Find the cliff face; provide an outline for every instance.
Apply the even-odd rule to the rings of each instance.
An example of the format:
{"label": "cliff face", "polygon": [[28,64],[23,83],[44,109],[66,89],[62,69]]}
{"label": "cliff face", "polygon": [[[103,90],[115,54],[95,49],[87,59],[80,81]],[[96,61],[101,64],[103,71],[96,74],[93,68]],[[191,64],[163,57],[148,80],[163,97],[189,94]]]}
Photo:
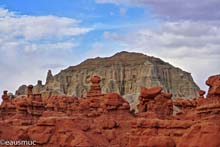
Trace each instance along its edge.
{"label": "cliff face", "polygon": [[159,86],[163,87],[165,92],[173,93],[173,97],[193,98],[197,96],[198,86],[194,82],[190,74],[163,61],[157,58],[148,56],[139,53],[121,52],[111,57],[103,58],[99,58],[89,59],[76,66],[72,66],[62,71],[53,77],[51,71],[48,72],[47,80],[45,85],[39,88],[39,84],[34,87],[34,92],[41,93],[47,93],[50,91],[71,96],[84,97],[88,91],[90,85],[88,81],[91,75],[99,75],[102,81],[101,84],[102,90],[104,93],[115,92],[121,95],[127,99],[131,103],[137,104],[138,91],[139,92],[141,87],[150,87]]}

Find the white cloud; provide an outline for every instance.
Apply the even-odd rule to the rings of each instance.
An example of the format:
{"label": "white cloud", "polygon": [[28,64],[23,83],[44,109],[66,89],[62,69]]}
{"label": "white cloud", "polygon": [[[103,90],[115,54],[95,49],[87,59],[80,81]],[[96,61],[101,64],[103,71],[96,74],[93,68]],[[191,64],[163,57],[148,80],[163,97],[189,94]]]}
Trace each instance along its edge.
{"label": "white cloud", "polygon": [[45,44],[34,44],[26,45],[24,49],[25,52],[31,52],[38,51],[44,49],[42,50],[47,50],[51,49],[56,50],[66,50],[74,48],[76,45],[76,44],[70,41],[62,41],[64,42],[53,43],[47,44],[49,43]]}
{"label": "white cloud", "polygon": [[205,23],[186,21],[180,22],[165,22],[161,24],[159,28],[149,29],[151,28],[141,28],[132,32],[128,32],[127,34],[123,34],[112,32],[105,32],[104,37],[112,41],[118,42],[126,46],[126,50],[143,52],[147,54],[156,56],[168,61],[172,64],[179,67],[183,68],[183,69],[193,73],[193,76],[198,84],[203,88],[207,87],[204,84],[207,77],[213,74],[216,74],[220,72],[220,44],[218,40],[220,40],[220,26],[212,23]]}
{"label": "white cloud", "polygon": [[[184,22],[165,22],[159,26],[161,27],[155,29],[145,28],[138,29],[133,32],[129,32],[128,34],[121,34],[113,32],[105,32],[104,35],[105,38],[121,42],[127,44],[131,48],[142,48],[147,47],[152,48],[160,52],[164,50],[165,51],[170,50],[171,56],[177,52],[182,54],[186,49],[187,55],[201,54],[206,55],[212,56],[220,55],[220,49],[219,51],[220,44],[218,40],[220,39],[220,26],[213,24],[205,23],[201,24],[198,22],[183,21]],[[181,50],[181,53],[177,49]],[[187,51],[191,50],[191,52]]]}
{"label": "white cloud", "polygon": [[89,28],[85,28],[80,26],[80,20],[70,18],[54,16],[38,16],[22,15],[18,13],[9,11],[9,10],[0,7],[0,74],[1,72],[0,79],[1,82],[0,86],[0,90],[7,89],[14,92],[14,91],[19,85],[24,84],[36,83],[36,80],[41,79],[45,79],[46,70],[48,70],[44,67],[51,68],[56,72],[58,71],[57,67],[62,67],[70,62],[72,62],[76,59],[69,60],[73,52],[73,48],[79,44],[75,41],[75,37],[86,33],[92,30]]}
{"label": "white cloud", "polygon": [[110,0],[96,0],[97,3],[112,3],[117,5],[120,7],[124,6],[133,7],[143,7],[150,11],[152,16],[155,16],[154,19],[162,20],[160,26],[161,27],[149,28],[145,27],[139,28],[134,31],[130,31],[126,34],[122,34],[115,32],[105,32],[104,37],[124,45],[127,50],[144,52],[161,58],[192,73],[196,81],[202,88],[206,87],[204,83],[208,76],[215,74],[219,74],[220,70],[220,42],[219,44],[220,36],[220,0],[210,0],[206,1],[194,0],[189,1],[181,0]]}
{"label": "white cloud", "polygon": [[14,13],[12,12],[10,12],[6,9],[0,8],[0,18],[3,17],[9,17],[14,15]]}
{"label": "white cloud", "polygon": [[[72,48],[75,46],[73,40],[69,38],[89,32],[92,29],[88,28],[83,28],[78,25],[80,21],[70,18],[61,17],[53,16],[38,16],[18,15],[13,12],[8,11],[10,10],[0,8],[0,44],[1,42],[0,50],[24,49],[26,51],[35,51],[39,49],[63,49]],[[65,41],[62,39],[65,38]]]}
{"label": "white cloud", "polygon": [[21,15],[17,15],[14,13],[4,9],[0,9],[0,34],[2,38],[6,35],[10,35],[6,38],[22,38],[26,40],[36,40],[52,38],[58,38],[58,39],[62,37],[74,36],[86,33],[92,29],[86,28],[82,28],[78,25],[80,21],[70,18],[53,16],[35,16]]}

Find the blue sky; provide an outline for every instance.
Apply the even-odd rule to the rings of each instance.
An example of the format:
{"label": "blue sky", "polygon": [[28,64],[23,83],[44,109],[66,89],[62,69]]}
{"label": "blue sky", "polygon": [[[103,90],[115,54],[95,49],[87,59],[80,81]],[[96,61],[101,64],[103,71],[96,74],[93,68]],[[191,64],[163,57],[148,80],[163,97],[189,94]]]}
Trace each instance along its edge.
{"label": "blue sky", "polygon": [[24,84],[36,83],[38,79],[45,80],[47,70],[50,69],[55,73],[69,66],[77,64],[88,58],[100,56],[110,56],[118,52],[123,50],[139,52],[158,57],[172,64],[192,73],[193,77],[202,89],[206,88],[204,83],[208,76],[214,74],[218,74],[220,67],[220,46],[219,42],[220,36],[219,17],[220,3],[216,0],[210,0],[198,3],[198,0],[193,0],[189,2],[170,0],[82,0],[78,1],[70,0],[5,0],[0,0],[0,82],[0,90],[7,89],[13,92],[19,85]]}
{"label": "blue sky", "polygon": [[[20,0],[16,1],[12,0],[7,0],[3,1],[0,1],[0,5],[1,7],[17,14],[18,15],[41,16],[49,16],[49,15],[61,17],[72,18],[80,21],[80,27],[90,28],[91,30],[85,34],[77,36],[72,38],[72,36],[63,37],[63,39],[72,39],[77,41],[77,47],[73,48],[73,53],[82,54],[87,51],[91,50],[91,46],[96,44],[99,42],[105,42],[109,46],[113,45],[111,42],[107,41],[103,37],[103,33],[107,31],[122,32],[126,32],[129,30],[137,28],[141,26],[145,26],[154,27],[156,22],[152,19],[149,13],[146,9],[138,7],[118,6],[113,4],[98,4],[93,0],[83,0],[77,1],[69,0],[65,0],[61,2],[60,0],[38,0],[40,1],[32,0]],[[114,50],[117,51],[117,46]],[[42,42],[46,40],[40,40]],[[112,48],[110,47],[110,48],[112,52]]]}

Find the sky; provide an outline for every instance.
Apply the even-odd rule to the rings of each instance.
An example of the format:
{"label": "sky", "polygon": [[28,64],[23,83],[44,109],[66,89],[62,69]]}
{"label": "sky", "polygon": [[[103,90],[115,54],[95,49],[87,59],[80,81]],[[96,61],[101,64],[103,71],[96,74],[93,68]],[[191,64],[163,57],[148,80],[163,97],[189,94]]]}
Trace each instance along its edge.
{"label": "sky", "polygon": [[78,64],[88,58],[110,56],[121,51],[128,51],[144,53],[146,55],[158,57],[167,62],[186,71],[191,73],[196,83],[203,89],[207,89],[205,82],[208,77],[220,73],[220,0],[192,0],[188,1],[182,0],[61,0],[0,0],[0,91],[7,90],[14,92],[21,84],[34,84],[39,80],[45,81],[48,68],[55,74],[69,66]]}

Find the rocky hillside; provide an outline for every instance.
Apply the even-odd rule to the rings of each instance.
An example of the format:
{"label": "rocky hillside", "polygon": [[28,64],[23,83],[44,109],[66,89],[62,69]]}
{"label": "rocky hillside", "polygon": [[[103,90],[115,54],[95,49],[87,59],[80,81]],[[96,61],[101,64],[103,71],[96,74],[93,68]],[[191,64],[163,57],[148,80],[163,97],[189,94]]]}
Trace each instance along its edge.
{"label": "rocky hillside", "polygon": [[[57,95],[66,95],[80,97],[84,97],[88,90],[90,85],[88,81],[90,78],[90,76],[96,74],[100,76],[102,80],[101,84],[102,90],[105,93],[114,92],[118,93],[124,97],[131,103],[135,102],[135,106],[137,103],[138,92],[140,91],[140,87],[150,87],[159,86],[163,87],[165,92],[169,92],[172,93],[174,98],[180,97],[185,98],[189,98],[196,97],[197,93],[198,87],[193,80],[191,74],[173,66],[161,60],[161,59],[145,55],[140,53],[126,52],[121,52],[116,54],[111,57],[102,58],[98,57],[93,59],[89,59],[76,66],[71,66],[68,68],[63,70],[58,74],[53,76],[49,69],[48,73],[45,85],[44,85],[39,81],[37,85],[33,88],[35,93],[52,94]],[[23,85],[16,91],[17,95],[25,94],[25,86]]]}

